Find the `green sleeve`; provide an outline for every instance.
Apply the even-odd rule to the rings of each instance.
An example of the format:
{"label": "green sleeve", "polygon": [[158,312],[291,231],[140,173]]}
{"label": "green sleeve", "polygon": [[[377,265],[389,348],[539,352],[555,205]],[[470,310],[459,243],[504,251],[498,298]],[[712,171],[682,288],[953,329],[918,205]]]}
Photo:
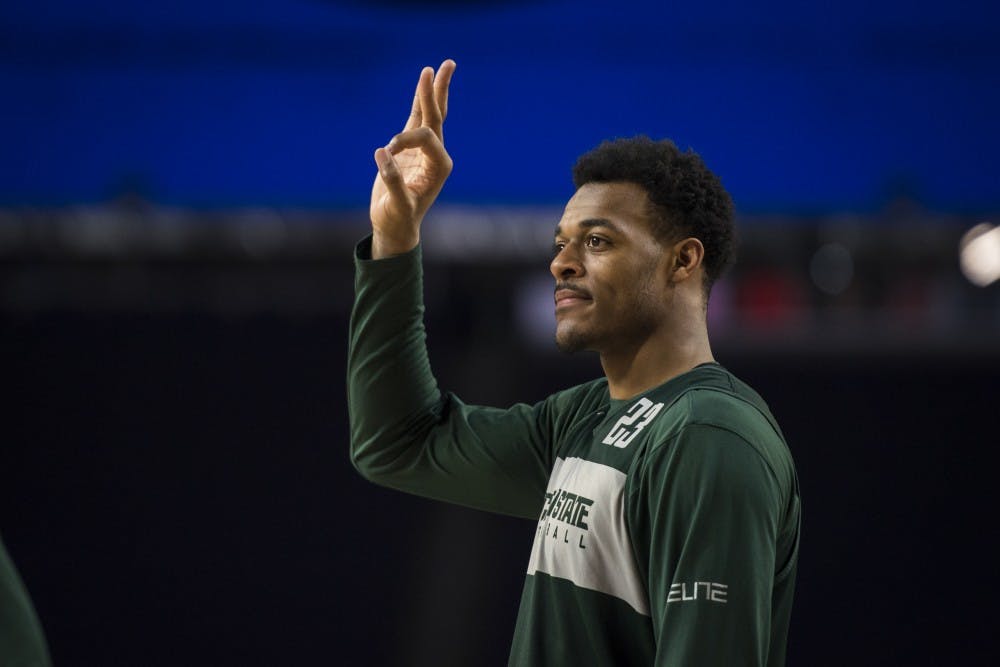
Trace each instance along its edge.
{"label": "green sleeve", "polygon": [[553,399],[531,406],[520,404],[505,410],[465,405],[456,396],[440,392],[428,361],[423,320],[423,289],[420,246],[408,253],[386,259],[370,260],[370,237],[359,244],[356,250],[355,301],[350,324],[348,368],[348,396],[351,437],[351,461],[362,475],[373,482],[410,493],[505,514],[535,519],[541,507],[551,463],[549,440],[553,427]]}
{"label": "green sleeve", "polygon": [[51,663],[42,629],[27,592],[1,540],[0,542],[0,665],[7,667],[48,667]]}
{"label": "green sleeve", "polygon": [[784,504],[779,482],[761,455],[740,436],[716,426],[692,424],[649,454],[629,499],[638,553],[648,554],[648,560],[639,566],[645,570],[657,649],[656,666],[677,667],[695,665],[759,666],[768,665],[772,592],[776,558],[776,538]]}

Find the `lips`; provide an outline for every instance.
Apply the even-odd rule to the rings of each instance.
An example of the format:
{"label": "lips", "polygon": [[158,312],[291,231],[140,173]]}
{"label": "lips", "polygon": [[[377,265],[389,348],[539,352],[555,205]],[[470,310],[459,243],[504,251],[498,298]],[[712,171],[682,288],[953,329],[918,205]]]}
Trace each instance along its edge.
{"label": "lips", "polygon": [[554,296],[556,309],[572,306],[591,301],[592,297],[584,291],[572,288],[563,287],[557,289]]}

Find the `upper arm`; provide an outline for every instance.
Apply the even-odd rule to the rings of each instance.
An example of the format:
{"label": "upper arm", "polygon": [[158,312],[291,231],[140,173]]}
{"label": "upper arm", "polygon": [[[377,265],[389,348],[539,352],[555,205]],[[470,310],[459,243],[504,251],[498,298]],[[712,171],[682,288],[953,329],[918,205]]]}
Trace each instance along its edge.
{"label": "upper arm", "polygon": [[535,518],[540,510],[551,465],[551,406],[544,402],[531,406],[519,404],[506,409],[466,405],[453,394],[445,394],[439,406],[416,416],[411,420],[386,427],[376,440],[356,444],[355,464],[371,481],[400,490],[481,509],[530,518]]}
{"label": "upper arm", "polygon": [[758,452],[743,438],[725,429],[704,425],[687,425],[675,438],[648,454],[632,504],[639,517],[635,538],[643,543],[653,627],[658,642],[657,665],[723,664],[730,665],[765,665],[770,634],[771,601],[775,564],[776,542],[782,511],[782,491],[776,476]]}

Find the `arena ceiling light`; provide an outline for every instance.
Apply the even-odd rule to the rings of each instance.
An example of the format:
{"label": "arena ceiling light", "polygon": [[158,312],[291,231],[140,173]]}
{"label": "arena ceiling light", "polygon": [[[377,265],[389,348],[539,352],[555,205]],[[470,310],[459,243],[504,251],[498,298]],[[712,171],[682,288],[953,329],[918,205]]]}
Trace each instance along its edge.
{"label": "arena ceiling light", "polygon": [[984,287],[1000,279],[1000,226],[994,226],[988,223],[982,223],[977,225],[964,234],[960,242],[960,266],[963,273],[970,282],[980,287]]}

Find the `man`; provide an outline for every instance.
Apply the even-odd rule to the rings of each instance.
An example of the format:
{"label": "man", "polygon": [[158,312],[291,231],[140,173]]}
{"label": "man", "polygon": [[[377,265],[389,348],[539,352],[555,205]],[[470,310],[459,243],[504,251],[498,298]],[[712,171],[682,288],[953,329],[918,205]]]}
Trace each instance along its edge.
{"label": "man", "polygon": [[711,285],[732,257],[732,202],[719,182],[694,153],[680,153],[671,143],[637,139],[606,143],[581,158],[574,170],[575,190],[556,229],[553,272],[557,346],[566,351],[595,350],[606,377],[558,393],[533,406],[516,405],[506,410],[468,405],[438,389],[428,364],[423,325],[420,223],[453,167],[442,136],[454,61],[421,72],[410,117],[403,131],[374,153],[378,169],[371,200],[372,235],[356,248],[356,299],[351,323],[348,377],[352,462],[368,480],[412,493],[538,521],[510,657],[511,665],[655,665],[688,666],[783,665],[797,560],[799,501],[794,465],[775,420],[759,396],[714,361],[707,336],[706,305]]}

